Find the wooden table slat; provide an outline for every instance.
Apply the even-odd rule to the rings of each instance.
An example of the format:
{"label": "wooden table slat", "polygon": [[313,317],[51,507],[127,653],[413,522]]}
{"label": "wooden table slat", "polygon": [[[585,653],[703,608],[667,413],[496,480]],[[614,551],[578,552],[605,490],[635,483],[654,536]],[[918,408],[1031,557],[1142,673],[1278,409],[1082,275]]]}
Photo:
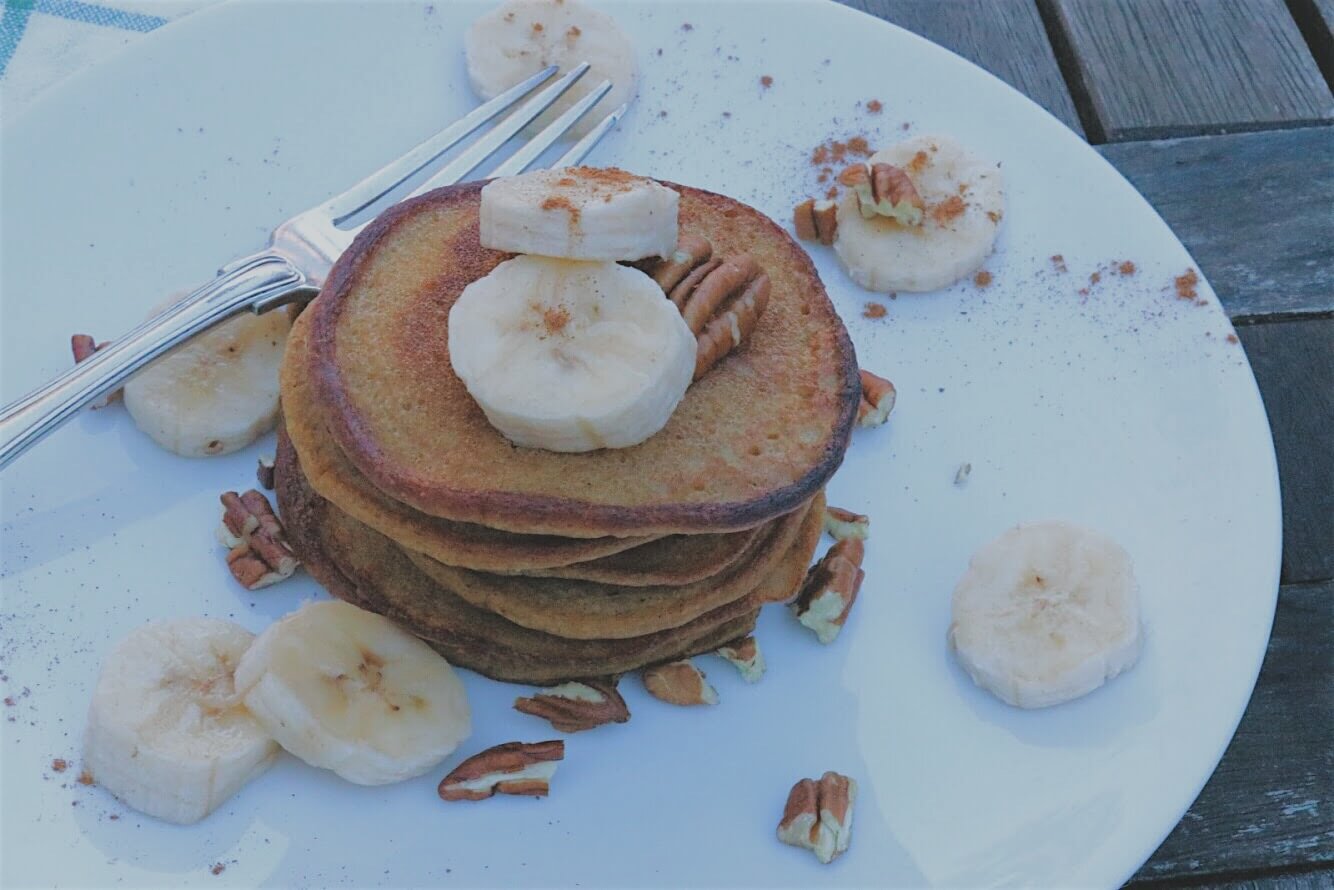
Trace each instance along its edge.
{"label": "wooden table slat", "polygon": [[[1330,735],[1334,716],[1334,581],[1316,585],[1295,585],[1282,587],[1271,641],[1253,697],[1221,764],[1179,825],[1137,874],[1131,885],[1150,881],[1225,881],[1226,874],[1334,864],[1334,748]],[[1291,885],[1269,878],[1255,885],[1270,888],[1312,886],[1296,877]]]}
{"label": "wooden table slat", "polygon": [[1075,98],[1091,103],[1083,118],[1093,122],[1089,136],[1094,141],[1120,141],[1300,126],[1334,120],[1334,99],[1283,0],[1040,0],[1063,36],[1057,47],[1067,68],[1077,72],[1080,87]]}
{"label": "wooden table slat", "polygon": [[1334,157],[1334,126],[1296,130],[1101,146],[1098,150],[1136,186],[1162,215],[1192,253],[1234,319],[1260,315],[1334,312]]}
{"label": "wooden table slat", "polygon": [[1058,67],[1044,27],[1033,0],[840,0],[845,4],[889,21],[947,48],[989,71],[1025,93],[1078,133],[1083,133],[1075,107]]}

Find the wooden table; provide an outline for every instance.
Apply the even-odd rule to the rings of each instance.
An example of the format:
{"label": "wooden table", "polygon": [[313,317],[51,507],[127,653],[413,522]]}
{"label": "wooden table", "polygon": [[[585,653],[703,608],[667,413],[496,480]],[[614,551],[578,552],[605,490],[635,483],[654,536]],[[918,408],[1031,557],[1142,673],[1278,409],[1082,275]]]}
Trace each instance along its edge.
{"label": "wooden table", "polygon": [[1334,0],[877,0],[843,1],[926,37],[1004,78],[1084,136],[1148,198],[1195,256],[1237,328],[1262,391],[1277,448],[1283,499],[1283,581],[1272,636],[1257,687],[1238,731],[1212,778],[1176,829],[1131,881],[1131,886],[1200,886],[1291,890],[1334,887],[1334,94]]}

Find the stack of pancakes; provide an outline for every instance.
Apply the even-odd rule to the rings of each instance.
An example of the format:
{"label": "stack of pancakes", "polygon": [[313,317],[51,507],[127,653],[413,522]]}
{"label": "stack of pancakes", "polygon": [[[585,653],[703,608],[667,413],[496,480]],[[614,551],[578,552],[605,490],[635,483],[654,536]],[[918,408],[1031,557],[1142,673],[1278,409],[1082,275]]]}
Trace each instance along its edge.
{"label": "stack of pancakes", "polygon": [[436,191],[398,206],[370,224],[336,265],[318,299],[299,317],[289,341],[282,378],[284,418],[276,471],[279,503],[292,545],[310,572],[336,596],[399,621],[455,663],[498,679],[541,683],[618,673],[711,650],[751,632],[762,604],[790,598],[802,580],[823,524],[823,486],[842,460],[860,394],[851,343],[805,253],[776,225],[753,209],[719,195],[679,186],[681,228],[712,240],[716,254],[749,252],[772,278],[771,303],[750,340],[692,386],[664,429],[636,447],[572,454],[514,447],[492,428],[451,368],[447,347],[448,311],[463,289],[509,256],[481,247],[478,238],[479,183]]}

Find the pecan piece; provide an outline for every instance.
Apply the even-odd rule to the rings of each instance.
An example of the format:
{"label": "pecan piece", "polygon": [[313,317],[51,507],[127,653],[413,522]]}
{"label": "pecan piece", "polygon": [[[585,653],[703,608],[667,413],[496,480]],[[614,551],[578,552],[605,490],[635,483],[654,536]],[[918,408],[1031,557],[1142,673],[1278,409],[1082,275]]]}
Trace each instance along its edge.
{"label": "pecan piece", "polygon": [[770,281],[766,273],[760,272],[728,307],[710,321],[698,337],[696,364],[692,380],[698,381],[724,357],[750,337],[767,307],[770,293]]}
{"label": "pecan piece", "polygon": [[807,241],[815,240],[826,246],[832,245],[837,235],[837,206],[834,201],[826,199],[807,199],[794,207],[794,226],[798,239]]}
{"label": "pecan piece", "polygon": [[854,538],[864,540],[869,536],[869,517],[840,508],[832,506],[826,506],[823,521],[824,530],[836,540],[840,541]]}
{"label": "pecan piece", "polygon": [[840,632],[855,601],[865,574],[860,566],[864,555],[864,545],[860,539],[851,538],[836,542],[820,561],[811,567],[792,607],[794,613],[800,622],[814,632],[821,643],[830,644]]}
{"label": "pecan piece", "polygon": [[486,799],[498,793],[511,795],[546,796],[549,792],[549,783],[559,761],[564,758],[564,742],[559,739],[534,743],[511,742],[495,746],[466,759],[442,779],[438,786],[438,794],[445,801]]}
{"label": "pecan piece", "polygon": [[257,480],[261,487],[267,490],[273,490],[275,486],[275,458],[271,455],[261,455],[258,459],[256,472]]}
{"label": "pecan piece", "polygon": [[[81,363],[109,344],[107,342],[97,343],[90,335],[82,334],[73,334],[70,341],[73,357],[76,364]],[[89,408],[93,410],[101,409],[121,399],[123,393],[119,388],[103,395],[89,403]]]}
{"label": "pecan piece", "polygon": [[681,237],[676,249],[670,257],[653,260],[642,269],[668,294],[692,271],[712,257],[712,244],[705,238],[695,234],[687,234]]}
{"label": "pecan piece", "polygon": [[820,862],[827,864],[848,849],[850,843],[853,813],[857,790],[856,782],[848,777],[829,770],[817,781],[805,778],[796,783],[790,791],[777,831],[778,839],[785,843],[811,850]]}
{"label": "pecan piece", "polygon": [[224,493],[220,499],[224,509],[222,521],[217,530],[218,541],[228,548],[227,563],[234,577],[249,590],[265,587],[292,576],[300,564],[286,538],[285,532],[267,499],[261,492],[251,489],[240,495],[233,491]]}
{"label": "pecan piece", "polygon": [[875,427],[885,423],[896,402],[896,390],[891,382],[866,370],[859,370],[862,394],[858,412],[857,425],[861,427]]}
{"label": "pecan piece", "polygon": [[653,666],[644,670],[641,675],[646,690],[655,697],[668,703],[685,706],[709,704],[718,704],[717,691],[705,680],[705,675],[687,659]]}
{"label": "pecan piece", "polygon": [[766,667],[764,658],[756,639],[753,635],[736,640],[717,649],[716,654],[735,666],[739,671],[744,681],[748,683],[758,682],[763,675]]}
{"label": "pecan piece", "polygon": [[569,682],[546,689],[530,697],[517,697],[513,705],[516,710],[548,720],[557,731],[571,733],[590,729],[609,723],[626,723],[630,716],[627,704],[617,690],[614,680],[589,680]]}
{"label": "pecan piece", "polygon": [[923,223],[925,204],[907,172],[901,168],[887,163],[860,163],[847,168],[837,176],[840,183],[853,189],[857,197],[859,208],[863,218],[870,219],[878,215],[892,219],[905,226],[917,226]]}
{"label": "pecan piece", "polygon": [[691,331],[698,336],[727,300],[762,274],[758,264],[747,253],[724,258],[720,264],[703,277],[690,295],[682,310],[682,315]]}

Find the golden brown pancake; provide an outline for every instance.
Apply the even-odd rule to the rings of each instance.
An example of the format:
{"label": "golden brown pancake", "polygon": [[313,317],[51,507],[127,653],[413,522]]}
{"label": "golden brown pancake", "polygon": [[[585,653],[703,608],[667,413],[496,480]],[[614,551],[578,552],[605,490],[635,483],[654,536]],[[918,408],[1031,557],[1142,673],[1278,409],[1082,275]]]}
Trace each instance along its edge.
{"label": "golden brown pancake", "polygon": [[297,319],[289,336],[282,372],[283,407],[286,430],[301,457],[305,477],[315,491],[358,520],[408,548],[453,566],[493,572],[532,574],[630,585],[685,584],[721,572],[734,562],[764,527],[716,535],[669,536],[646,542],[645,538],[570,538],[517,534],[429,516],[388,498],[360,474],[329,436],[308,375],[308,336],[311,314],[308,310]]}
{"label": "golden brown pancake", "polygon": [[372,222],[336,263],[314,308],[310,347],[315,386],[331,432],[352,465],[388,497],[431,515],[519,533],[589,538],[733,531],[752,527],[792,511],[810,500],[839,466],[846,448],[860,392],[855,357],[846,333],[805,251],[761,212],[723,196],[678,185],[681,229],[710,238],[718,254],[748,252],[773,281],[770,302],[751,339],[690,388],[665,428],[637,447],[568,454],[514,447],[492,427],[451,368],[446,346],[449,310],[465,286],[483,276],[509,255],[481,248],[478,239],[479,182],[437,190],[398,205]]}
{"label": "golden brown pancake", "polygon": [[411,552],[407,554],[417,568],[439,585],[481,609],[498,613],[515,624],[563,637],[586,639],[635,637],[682,625],[745,595],[780,566],[791,550],[801,554],[803,565],[808,564],[823,527],[824,495],[818,491],[810,507],[793,512],[779,521],[772,531],[726,572],[691,584],[676,586],[629,587],[592,582],[542,578],[520,578],[460,570]]}
{"label": "golden brown pancake", "polygon": [[568,640],[520,627],[451,595],[418,571],[389,540],[351,518],[314,493],[302,476],[294,450],[285,437],[280,437],[276,470],[277,498],[292,544],[303,564],[333,595],[391,618],[432,644],[454,664],[474,669],[493,678],[529,682],[546,682],[619,673],[654,663],[712,650],[751,631],[761,604],[789,596],[800,582],[810,555],[793,549],[777,570],[743,598],[681,627],[641,637],[610,640]]}

